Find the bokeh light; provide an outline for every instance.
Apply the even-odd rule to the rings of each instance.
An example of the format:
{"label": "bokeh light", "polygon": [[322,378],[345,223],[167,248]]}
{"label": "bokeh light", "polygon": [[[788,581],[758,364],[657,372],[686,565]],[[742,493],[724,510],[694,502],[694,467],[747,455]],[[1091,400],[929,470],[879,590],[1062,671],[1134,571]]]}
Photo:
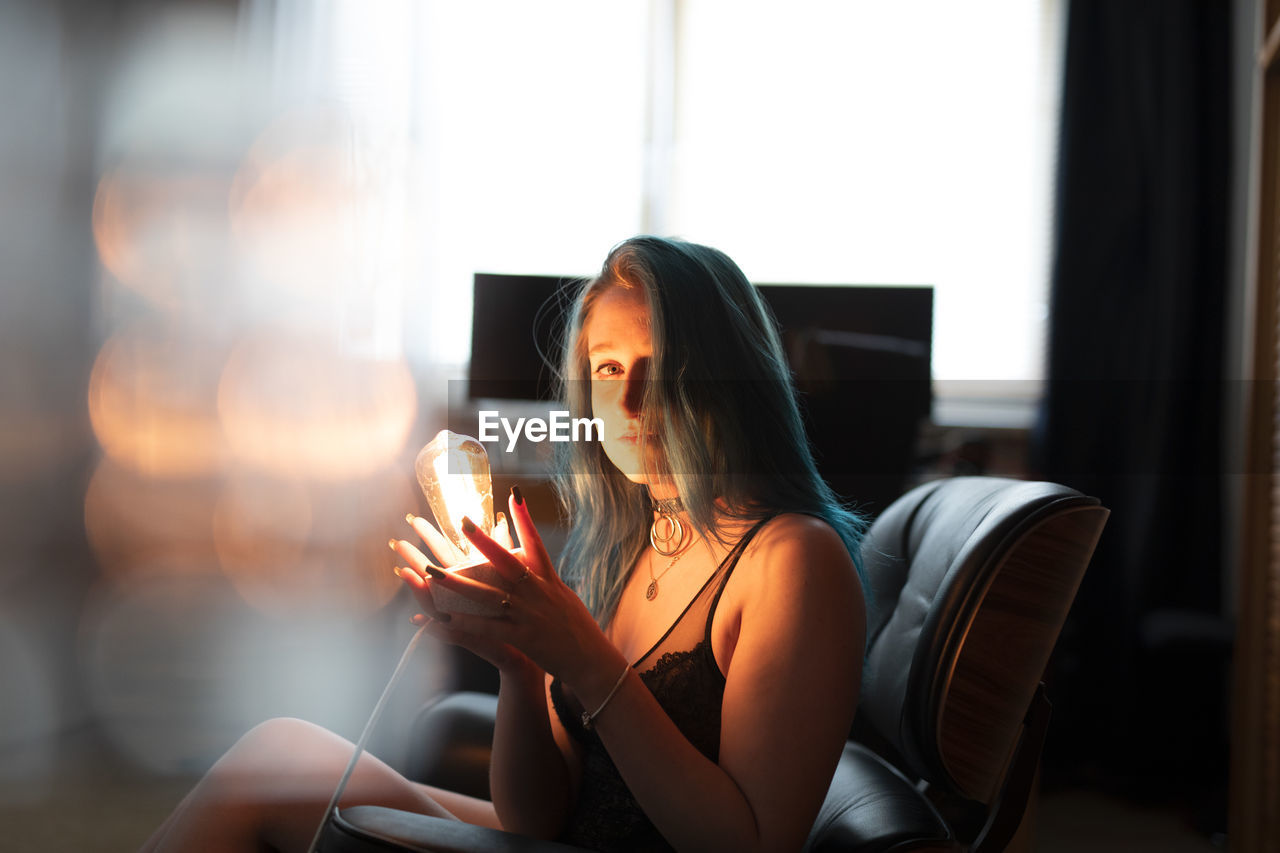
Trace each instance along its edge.
{"label": "bokeh light", "polygon": [[247,274],[258,285],[277,288],[294,298],[293,308],[328,308],[330,300],[352,285],[368,278],[376,259],[376,249],[387,243],[385,216],[378,216],[378,162],[349,118],[335,108],[292,111],[277,118],[256,140],[233,179],[229,202],[231,230]]}
{"label": "bokeh light", "polygon": [[216,482],[211,480],[152,479],[107,458],[99,463],[86,489],[84,505],[85,530],[94,554],[103,570],[116,577],[124,577],[144,572],[189,570],[194,564],[216,572],[216,566],[207,559],[213,553],[213,540],[210,522],[217,494]]}
{"label": "bokeh light", "polygon": [[306,486],[300,482],[257,476],[237,476],[227,480],[218,499],[212,520],[215,546],[220,566],[244,599],[268,612],[297,611],[305,601],[305,596],[290,595],[290,587],[295,585],[312,530],[312,505]]}
{"label": "bokeh light", "polygon": [[101,263],[120,283],[146,299],[153,306],[170,312],[205,304],[212,295],[203,286],[212,269],[221,269],[225,262],[227,231],[224,209],[227,187],[226,178],[217,172],[174,172],[167,170],[118,168],[101,178],[92,208],[92,230]]}
{"label": "bokeh light", "polygon": [[89,381],[88,404],[93,430],[102,448],[112,459],[143,474],[159,477],[201,476],[216,470],[224,456],[222,435],[214,404],[222,355],[216,347],[202,344],[196,335],[182,335],[153,326],[139,326],[110,338],[99,351]]}
{"label": "bokeh light", "polygon": [[373,611],[385,605],[401,587],[391,570],[395,559],[385,544],[390,537],[408,535],[402,516],[415,507],[409,476],[393,469],[360,480],[305,484],[262,477],[232,481],[221,496],[214,517],[215,542],[221,568],[242,598],[259,610],[280,618],[300,618],[309,614],[325,614],[347,618]]}
{"label": "bokeh light", "polygon": [[227,362],[218,391],[218,411],[231,449],[238,461],[262,471],[289,478],[334,481],[366,476],[391,464],[403,448],[417,412],[415,386],[405,360],[364,359],[342,354],[337,348],[306,338],[278,334],[246,338],[235,348]]}

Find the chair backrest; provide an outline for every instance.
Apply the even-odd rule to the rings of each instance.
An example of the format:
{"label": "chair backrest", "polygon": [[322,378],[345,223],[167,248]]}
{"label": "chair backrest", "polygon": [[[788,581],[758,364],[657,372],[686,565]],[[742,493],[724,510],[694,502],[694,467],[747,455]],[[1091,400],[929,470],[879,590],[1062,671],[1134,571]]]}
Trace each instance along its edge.
{"label": "chair backrest", "polygon": [[863,547],[869,581],[869,632],[859,720],[892,747],[901,769],[952,795],[988,804],[996,797],[1022,729],[1022,723],[1109,512],[1094,499],[1057,484],[986,477],[961,477],[923,484],[894,502],[873,524]]}

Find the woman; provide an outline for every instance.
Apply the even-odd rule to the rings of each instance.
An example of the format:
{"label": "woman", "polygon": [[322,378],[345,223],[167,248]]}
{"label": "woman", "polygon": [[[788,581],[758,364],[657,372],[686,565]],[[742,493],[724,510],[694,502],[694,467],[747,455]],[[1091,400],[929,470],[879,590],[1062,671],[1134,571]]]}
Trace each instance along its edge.
{"label": "woman", "polygon": [[[524,550],[512,551],[502,523],[492,540],[470,524],[465,532],[503,578],[492,587],[442,572],[406,540],[391,543],[412,568],[397,570],[426,612],[415,619],[437,638],[469,648],[494,663],[501,675],[489,802],[409,782],[369,755],[360,760],[341,805],[380,804],[603,849],[792,850],[801,848],[823,799],[855,710],[865,631],[864,605],[855,560],[862,522],[840,506],[813,466],[773,321],[754,289],[729,257],[705,246],[643,236],[618,245],[576,300],[564,357],[565,396],[573,416],[604,420],[604,440],[569,444],[557,484],[574,525],[560,564],[579,592],[560,580],[516,489],[507,508]],[[305,848],[352,747],[346,741],[301,721],[279,720],[257,727],[220,760],[153,839],[148,849]],[[499,608],[501,617],[438,613],[431,602],[435,584]],[[445,564],[457,554],[425,520],[414,518],[414,529]]]}

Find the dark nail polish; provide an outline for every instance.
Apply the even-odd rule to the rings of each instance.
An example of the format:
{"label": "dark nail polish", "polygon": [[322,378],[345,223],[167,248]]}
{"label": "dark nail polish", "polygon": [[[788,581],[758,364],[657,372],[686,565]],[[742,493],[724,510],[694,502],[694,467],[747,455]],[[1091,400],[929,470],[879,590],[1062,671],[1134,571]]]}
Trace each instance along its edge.
{"label": "dark nail polish", "polygon": [[464,516],[462,520],[462,529],[465,534],[475,533],[476,527],[469,517]]}
{"label": "dark nail polish", "polygon": [[513,497],[516,505],[523,505],[524,501],[520,489],[518,485],[513,485],[511,488],[511,494]]}

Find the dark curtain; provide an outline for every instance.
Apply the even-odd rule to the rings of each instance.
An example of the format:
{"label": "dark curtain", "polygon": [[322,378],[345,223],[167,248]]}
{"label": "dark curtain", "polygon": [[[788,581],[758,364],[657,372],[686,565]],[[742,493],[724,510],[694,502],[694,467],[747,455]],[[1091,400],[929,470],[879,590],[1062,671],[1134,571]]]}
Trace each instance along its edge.
{"label": "dark curtain", "polygon": [[1132,790],[1175,792],[1225,779],[1225,713],[1229,635],[1222,614],[1222,413],[1228,199],[1230,3],[1206,0],[1071,0],[1068,13],[1058,171],[1047,392],[1036,443],[1039,474],[1100,497],[1113,513],[1080,592],[1050,673],[1055,715],[1046,757],[1046,781],[1129,782]]}

